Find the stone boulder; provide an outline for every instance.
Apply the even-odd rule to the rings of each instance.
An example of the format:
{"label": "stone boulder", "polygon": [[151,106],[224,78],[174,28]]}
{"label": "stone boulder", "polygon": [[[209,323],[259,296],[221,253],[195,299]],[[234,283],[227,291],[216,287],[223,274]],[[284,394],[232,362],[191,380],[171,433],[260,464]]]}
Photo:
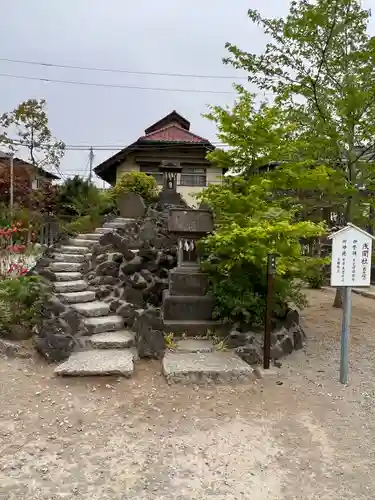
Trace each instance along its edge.
{"label": "stone boulder", "polygon": [[157,209],[157,205],[149,208],[145,217],[128,223],[116,231],[103,234],[93,248],[90,268],[85,277],[90,285],[90,289],[96,291],[96,297],[109,303],[116,299],[132,305],[137,309],[146,309],[148,305],[154,307],[161,307],[164,290],[168,288],[169,270],[177,266],[177,240],[175,236],[170,234],[168,230],[168,214]]}
{"label": "stone boulder", "polygon": [[62,361],[68,358],[73,351],[76,345],[76,340],[72,335],[68,334],[61,328],[59,328],[53,320],[47,320],[43,325],[34,339],[34,343],[37,351],[42,355],[50,362],[55,362]]}
{"label": "stone boulder", "polygon": [[136,345],[138,352],[139,358],[160,359],[163,357],[165,350],[165,344],[163,330],[163,323],[160,317],[160,311],[148,309],[144,311],[137,320],[134,325],[134,330],[136,333]]}
{"label": "stone boulder", "polygon": [[82,316],[69,305],[64,303],[56,296],[52,296],[44,305],[43,315],[43,319],[40,325],[35,328],[34,344],[38,352],[51,362],[60,361],[65,360],[79,343],[79,337],[87,336],[88,332],[82,321]]}
{"label": "stone boulder", "polygon": [[[271,359],[276,361],[292,353],[293,351],[302,349],[305,345],[306,341],[306,335],[299,323],[299,315],[298,311],[290,309],[282,320],[275,320],[275,327],[271,334]],[[246,362],[250,364],[261,364],[263,359],[263,349],[264,335],[262,332],[242,331],[239,325],[232,329],[226,339],[226,344],[229,348],[233,348],[240,357]]]}
{"label": "stone boulder", "polygon": [[257,344],[249,344],[242,347],[237,347],[236,352],[242,360],[251,365],[257,365],[262,363],[263,357],[263,351],[262,347]]}
{"label": "stone boulder", "polygon": [[139,219],[144,217],[146,210],[146,206],[144,201],[142,197],[135,193],[130,192],[119,197],[117,201],[117,206],[121,217],[125,218],[134,219]]}

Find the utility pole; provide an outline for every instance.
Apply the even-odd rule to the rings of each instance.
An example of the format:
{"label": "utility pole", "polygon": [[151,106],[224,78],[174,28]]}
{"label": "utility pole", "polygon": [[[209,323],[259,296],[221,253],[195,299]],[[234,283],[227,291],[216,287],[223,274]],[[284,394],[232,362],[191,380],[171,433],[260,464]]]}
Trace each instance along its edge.
{"label": "utility pole", "polygon": [[10,153],[10,201],[9,199],[10,205],[10,211],[12,218],[13,216],[14,196],[14,157],[13,153]]}
{"label": "utility pole", "polygon": [[93,166],[94,154],[93,149],[91,146],[89,153],[89,177],[88,179],[91,184],[92,181],[92,176]]}

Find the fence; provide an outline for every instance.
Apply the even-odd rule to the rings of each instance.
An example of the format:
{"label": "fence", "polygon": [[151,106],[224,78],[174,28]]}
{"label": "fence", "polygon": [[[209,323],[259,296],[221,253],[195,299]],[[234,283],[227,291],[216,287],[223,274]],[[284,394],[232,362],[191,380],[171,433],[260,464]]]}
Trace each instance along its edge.
{"label": "fence", "polygon": [[[37,237],[37,242],[41,245],[45,247],[49,247],[56,243],[59,238],[60,234],[60,230],[59,221],[53,218],[47,218],[43,220],[43,221],[40,227],[38,236]],[[31,235],[29,230],[28,239]],[[32,241],[29,238],[28,241]]]}
{"label": "fence", "polygon": [[29,224],[26,228],[16,224],[12,226],[0,230],[0,280],[9,277],[18,277],[30,271],[42,256],[46,248],[50,247],[57,242],[60,236],[59,223],[57,219],[51,218],[43,218],[35,225]]}

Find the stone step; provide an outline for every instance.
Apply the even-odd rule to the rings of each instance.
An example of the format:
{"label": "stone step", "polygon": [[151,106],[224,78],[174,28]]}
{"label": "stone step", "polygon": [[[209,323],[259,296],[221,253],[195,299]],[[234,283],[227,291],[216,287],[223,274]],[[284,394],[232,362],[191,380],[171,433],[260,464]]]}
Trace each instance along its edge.
{"label": "stone step", "polygon": [[91,350],[72,353],[68,360],[56,367],[54,374],[62,376],[89,376],[112,375],[118,375],[126,377],[131,377],[134,370],[134,353],[129,349],[112,349],[104,350]]}
{"label": "stone step", "polygon": [[87,289],[88,285],[86,281],[82,280],[76,280],[78,281],[60,282],[56,282],[53,284],[53,288],[56,293],[73,292],[83,291]]}
{"label": "stone step", "polygon": [[110,221],[110,222],[119,223],[129,223],[134,221],[136,219],[131,218],[117,217],[116,218]]}
{"label": "stone step", "polygon": [[76,272],[80,271],[82,267],[82,263],[70,262],[55,262],[49,265],[52,272]]}
{"label": "stone step", "polygon": [[88,329],[91,334],[94,334],[106,332],[120,330],[124,327],[124,321],[122,317],[117,315],[112,315],[110,316],[99,317],[85,318],[83,321],[84,324]]}
{"label": "stone step", "polygon": [[90,253],[90,249],[88,247],[84,246],[76,246],[62,245],[59,249],[60,253],[71,254],[85,254]]}
{"label": "stone step", "polygon": [[95,243],[96,242],[91,239],[81,238],[71,238],[68,240],[68,244],[71,246],[84,247],[88,247],[90,250]]}
{"label": "stone step", "polygon": [[91,301],[93,302],[81,303],[77,303],[72,306],[77,312],[86,317],[100,317],[108,315],[109,311],[110,311],[109,306],[107,303],[99,301]]}
{"label": "stone step", "polygon": [[71,304],[80,304],[95,301],[96,296],[94,291],[87,290],[85,291],[72,292],[62,293],[58,295],[61,300],[66,303]]}
{"label": "stone step", "polygon": [[163,372],[168,382],[174,382],[198,384],[215,383],[247,382],[256,378],[252,368],[235,354],[230,352],[189,353],[167,352],[163,359],[162,366]]}
{"label": "stone step", "polygon": [[215,333],[219,335],[224,335],[228,334],[229,330],[229,326],[221,324],[222,323],[214,321],[194,320],[164,320],[164,333],[174,333],[175,335],[198,336],[204,336],[208,334]]}
{"label": "stone step", "polygon": [[212,297],[208,296],[182,296],[170,295],[168,290],[164,290],[163,311],[163,318],[167,320],[203,320],[208,321],[212,319],[212,317],[214,306],[214,301]]}
{"label": "stone step", "polygon": [[59,282],[64,281],[62,282],[69,281],[74,281],[81,280],[83,276],[82,277],[82,273],[78,272],[58,272],[56,273],[55,274],[55,280]]}
{"label": "stone step", "polygon": [[126,222],[106,222],[103,227],[107,229],[117,229],[124,228],[126,227],[128,223]]}
{"label": "stone step", "polygon": [[92,335],[89,339],[91,346],[95,349],[118,349],[129,348],[134,345],[134,340],[135,336],[134,332],[126,330],[118,330],[120,331],[109,332],[105,332],[97,334]]}
{"label": "stone step", "polygon": [[110,232],[112,232],[116,229],[114,228],[103,227],[95,229],[96,233],[100,234],[100,236],[103,234]]}
{"label": "stone step", "polygon": [[98,233],[80,234],[77,235],[77,239],[88,240],[92,240],[95,242],[100,239],[101,235],[99,232]]}
{"label": "stone step", "polygon": [[53,254],[53,257],[56,262],[77,262],[82,263],[86,261],[87,257],[88,254],[70,254],[57,253]]}
{"label": "stone step", "polygon": [[214,344],[212,340],[200,339],[181,339],[176,344],[176,352],[181,353],[208,353],[214,351]]}

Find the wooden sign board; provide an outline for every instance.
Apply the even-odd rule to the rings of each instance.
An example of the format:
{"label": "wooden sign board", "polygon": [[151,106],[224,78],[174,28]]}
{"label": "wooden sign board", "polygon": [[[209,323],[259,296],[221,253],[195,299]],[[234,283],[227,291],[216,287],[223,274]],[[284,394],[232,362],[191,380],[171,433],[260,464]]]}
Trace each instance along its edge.
{"label": "wooden sign board", "polygon": [[329,237],[332,241],[331,285],[333,287],[364,287],[370,285],[372,244],[373,236],[354,225],[349,223],[346,227],[333,234]]}

